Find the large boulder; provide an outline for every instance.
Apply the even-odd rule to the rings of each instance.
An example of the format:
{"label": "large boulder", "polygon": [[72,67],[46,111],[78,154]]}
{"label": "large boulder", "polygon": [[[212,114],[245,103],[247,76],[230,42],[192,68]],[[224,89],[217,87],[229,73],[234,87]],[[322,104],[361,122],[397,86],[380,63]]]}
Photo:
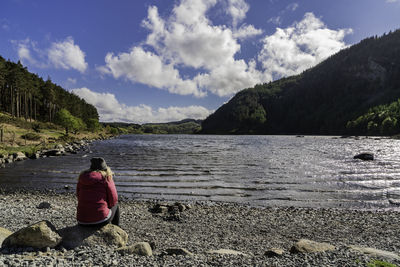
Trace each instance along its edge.
{"label": "large boulder", "polygon": [[13,233],[9,230],[5,228],[0,227],[0,247],[2,243],[8,236],[9,236]]}
{"label": "large boulder", "polygon": [[40,249],[48,247],[52,248],[58,245],[61,241],[61,237],[58,233],[55,227],[48,221],[42,221],[24,228],[23,228],[12,234],[7,237],[2,243],[2,247],[29,247],[36,248]]}
{"label": "large boulder", "polygon": [[128,234],[124,230],[117,226],[112,224],[108,224],[102,227],[90,226],[86,226],[76,225],[71,227],[67,227],[59,230],[60,234],[62,237],[62,241],[61,245],[68,249],[72,249],[79,246],[85,246],[89,247],[97,245],[104,246],[121,247],[125,246],[128,240]]}
{"label": "large boulder", "polygon": [[334,246],[327,243],[323,243],[317,242],[310,240],[305,239],[301,239],[293,245],[290,251],[292,253],[305,253],[322,252],[335,250]]}

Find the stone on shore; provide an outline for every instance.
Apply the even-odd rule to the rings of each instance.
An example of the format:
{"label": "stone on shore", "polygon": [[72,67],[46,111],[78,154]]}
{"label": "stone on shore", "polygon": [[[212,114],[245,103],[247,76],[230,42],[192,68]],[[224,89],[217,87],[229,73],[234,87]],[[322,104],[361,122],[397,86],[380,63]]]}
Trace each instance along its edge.
{"label": "stone on shore", "polygon": [[128,239],[128,234],[124,230],[117,226],[112,224],[108,224],[102,227],[90,226],[84,226],[76,225],[71,227],[67,227],[59,230],[60,234],[62,237],[62,241],[61,245],[68,249],[72,249],[81,246],[92,247],[97,245],[104,246],[121,247],[126,246]]}
{"label": "stone on shore", "polygon": [[390,259],[400,260],[400,255],[392,252],[386,251],[368,247],[353,246],[349,246],[349,249],[356,251],[375,257],[389,258]]}
{"label": "stone on shore", "polygon": [[327,243],[323,243],[317,242],[310,240],[305,239],[301,239],[293,245],[290,251],[292,253],[307,253],[322,252],[335,250],[334,246]]}
{"label": "stone on shore", "polygon": [[191,256],[194,254],[190,252],[186,249],[182,248],[169,248],[165,250],[166,254],[169,255],[178,255]]}
{"label": "stone on shore", "polygon": [[12,234],[13,233],[9,230],[5,228],[0,227],[0,247],[1,245],[6,238]]}
{"label": "stone on shore", "polygon": [[211,254],[228,255],[233,255],[248,256],[248,255],[239,251],[237,251],[229,249],[219,249],[217,250],[213,250],[207,251],[207,254]]}
{"label": "stone on shore", "polygon": [[273,248],[266,250],[264,254],[265,256],[270,257],[279,257],[283,255],[284,254],[284,250],[279,248]]}
{"label": "stone on shore", "polygon": [[29,247],[36,248],[40,249],[48,247],[52,248],[58,245],[61,241],[61,237],[58,233],[55,227],[48,221],[41,221],[27,227],[21,229],[7,237],[2,243],[2,247]]}
{"label": "stone on shore", "polygon": [[22,161],[28,158],[26,156],[25,154],[21,152],[16,152],[18,153],[14,153],[13,156],[14,161]]}
{"label": "stone on shore", "polygon": [[51,204],[47,202],[42,202],[36,207],[39,209],[49,209],[51,208]]}
{"label": "stone on shore", "polygon": [[137,242],[130,246],[126,246],[116,249],[116,251],[122,255],[129,255],[134,254],[142,256],[152,256],[152,249],[149,243],[147,242]]}

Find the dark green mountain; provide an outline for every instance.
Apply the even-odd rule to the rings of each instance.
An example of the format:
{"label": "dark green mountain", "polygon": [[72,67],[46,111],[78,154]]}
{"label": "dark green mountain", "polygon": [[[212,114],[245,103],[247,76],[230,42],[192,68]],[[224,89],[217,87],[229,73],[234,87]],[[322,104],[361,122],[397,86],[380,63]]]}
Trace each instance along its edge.
{"label": "dark green mountain", "polygon": [[[282,79],[243,90],[237,94],[227,103],[222,106],[202,122],[202,133],[211,134],[351,134],[356,132],[360,134],[368,134],[367,128],[369,122],[367,116],[375,108],[382,105],[381,109],[388,109],[391,103],[397,101],[400,97],[400,29],[378,38],[372,37],[341,51],[314,67],[298,75]],[[391,132],[400,132],[400,113],[389,112],[377,120],[374,116],[376,125],[374,133],[386,134],[385,129],[389,127]],[[360,116],[366,118],[362,125],[355,122]],[[390,128],[386,119],[386,126],[382,125],[386,117],[390,116]]]}

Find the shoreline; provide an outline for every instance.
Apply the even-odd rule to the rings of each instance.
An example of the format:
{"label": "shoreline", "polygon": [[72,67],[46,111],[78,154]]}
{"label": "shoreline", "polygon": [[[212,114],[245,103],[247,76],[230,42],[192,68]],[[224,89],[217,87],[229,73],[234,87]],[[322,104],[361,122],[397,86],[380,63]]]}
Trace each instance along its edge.
{"label": "shoreline", "polygon": [[[152,213],[151,210],[156,203],[167,202],[155,200],[138,200],[122,197],[120,201],[121,213],[121,226],[129,235],[128,244],[144,241],[156,244],[152,257],[143,257],[131,255],[121,256],[110,248],[101,248],[104,257],[97,255],[100,248],[86,248],[64,251],[61,262],[66,265],[86,263],[103,265],[112,264],[125,266],[140,265],[165,265],[170,264],[178,266],[210,265],[217,266],[364,266],[373,259],[381,259],[393,263],[400,264],[400,260],[394,260],[365,255],[348,249],[349,245],[368,247],[396,253],[400,250],[400,213],[395,211],[365,211],[322,208],[321,209],[284,207],[251,207],[233,203],[199,202],[181,202],[190,204],[191,208],[180,213],[179,220],[168,220],[165,214]],[[42,220],[49,220],[59,229],[76,224],[75,217],[76,197],[72,192],[60,194],[49,192],[7,192],[0,190],[0,227],[14,231]],[[336,251],[304,254],[292,254],[288,251],[296,241],[303,238],[319,242],[326,242],[336,247]],[[14,253],[8,254],[0,252],[0,263],[11,262],[18,258],[20,264],[25,263],[24,256],[28,259],[28,252]],[[249,256],[210,255],[205,252],[213,249],[232,249],[241,252]],[[194,256],[165,256],[165,250],[174,247],[185,248],[194,254]],[[273,248],[284,249],[284,254],[279,257],[268,257],[264,255],[267,250]],[[52,249],[46,253],[54,261],[60,260],[60,256],[53,256],[60,252]],[[38,209],[37,207],[43,201],[51,204],[51,209]],[[35,262],[42,262],[44,255],[35,255]],[[87,252],[84,259],[81,250]],[[74,256],[67,259],[66,254]]]}

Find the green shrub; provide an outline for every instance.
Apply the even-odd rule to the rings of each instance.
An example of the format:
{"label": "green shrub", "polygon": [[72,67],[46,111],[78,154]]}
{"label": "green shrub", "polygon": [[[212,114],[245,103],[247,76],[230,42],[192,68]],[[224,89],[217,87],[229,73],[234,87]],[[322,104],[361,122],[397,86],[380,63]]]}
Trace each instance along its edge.
{"label": "green shrub", "polygon": [[26,140],[35,141],[37,141],[41,139],[41,136],[38,134],[34,133],[28,133],[23,135],[20,137]]}

